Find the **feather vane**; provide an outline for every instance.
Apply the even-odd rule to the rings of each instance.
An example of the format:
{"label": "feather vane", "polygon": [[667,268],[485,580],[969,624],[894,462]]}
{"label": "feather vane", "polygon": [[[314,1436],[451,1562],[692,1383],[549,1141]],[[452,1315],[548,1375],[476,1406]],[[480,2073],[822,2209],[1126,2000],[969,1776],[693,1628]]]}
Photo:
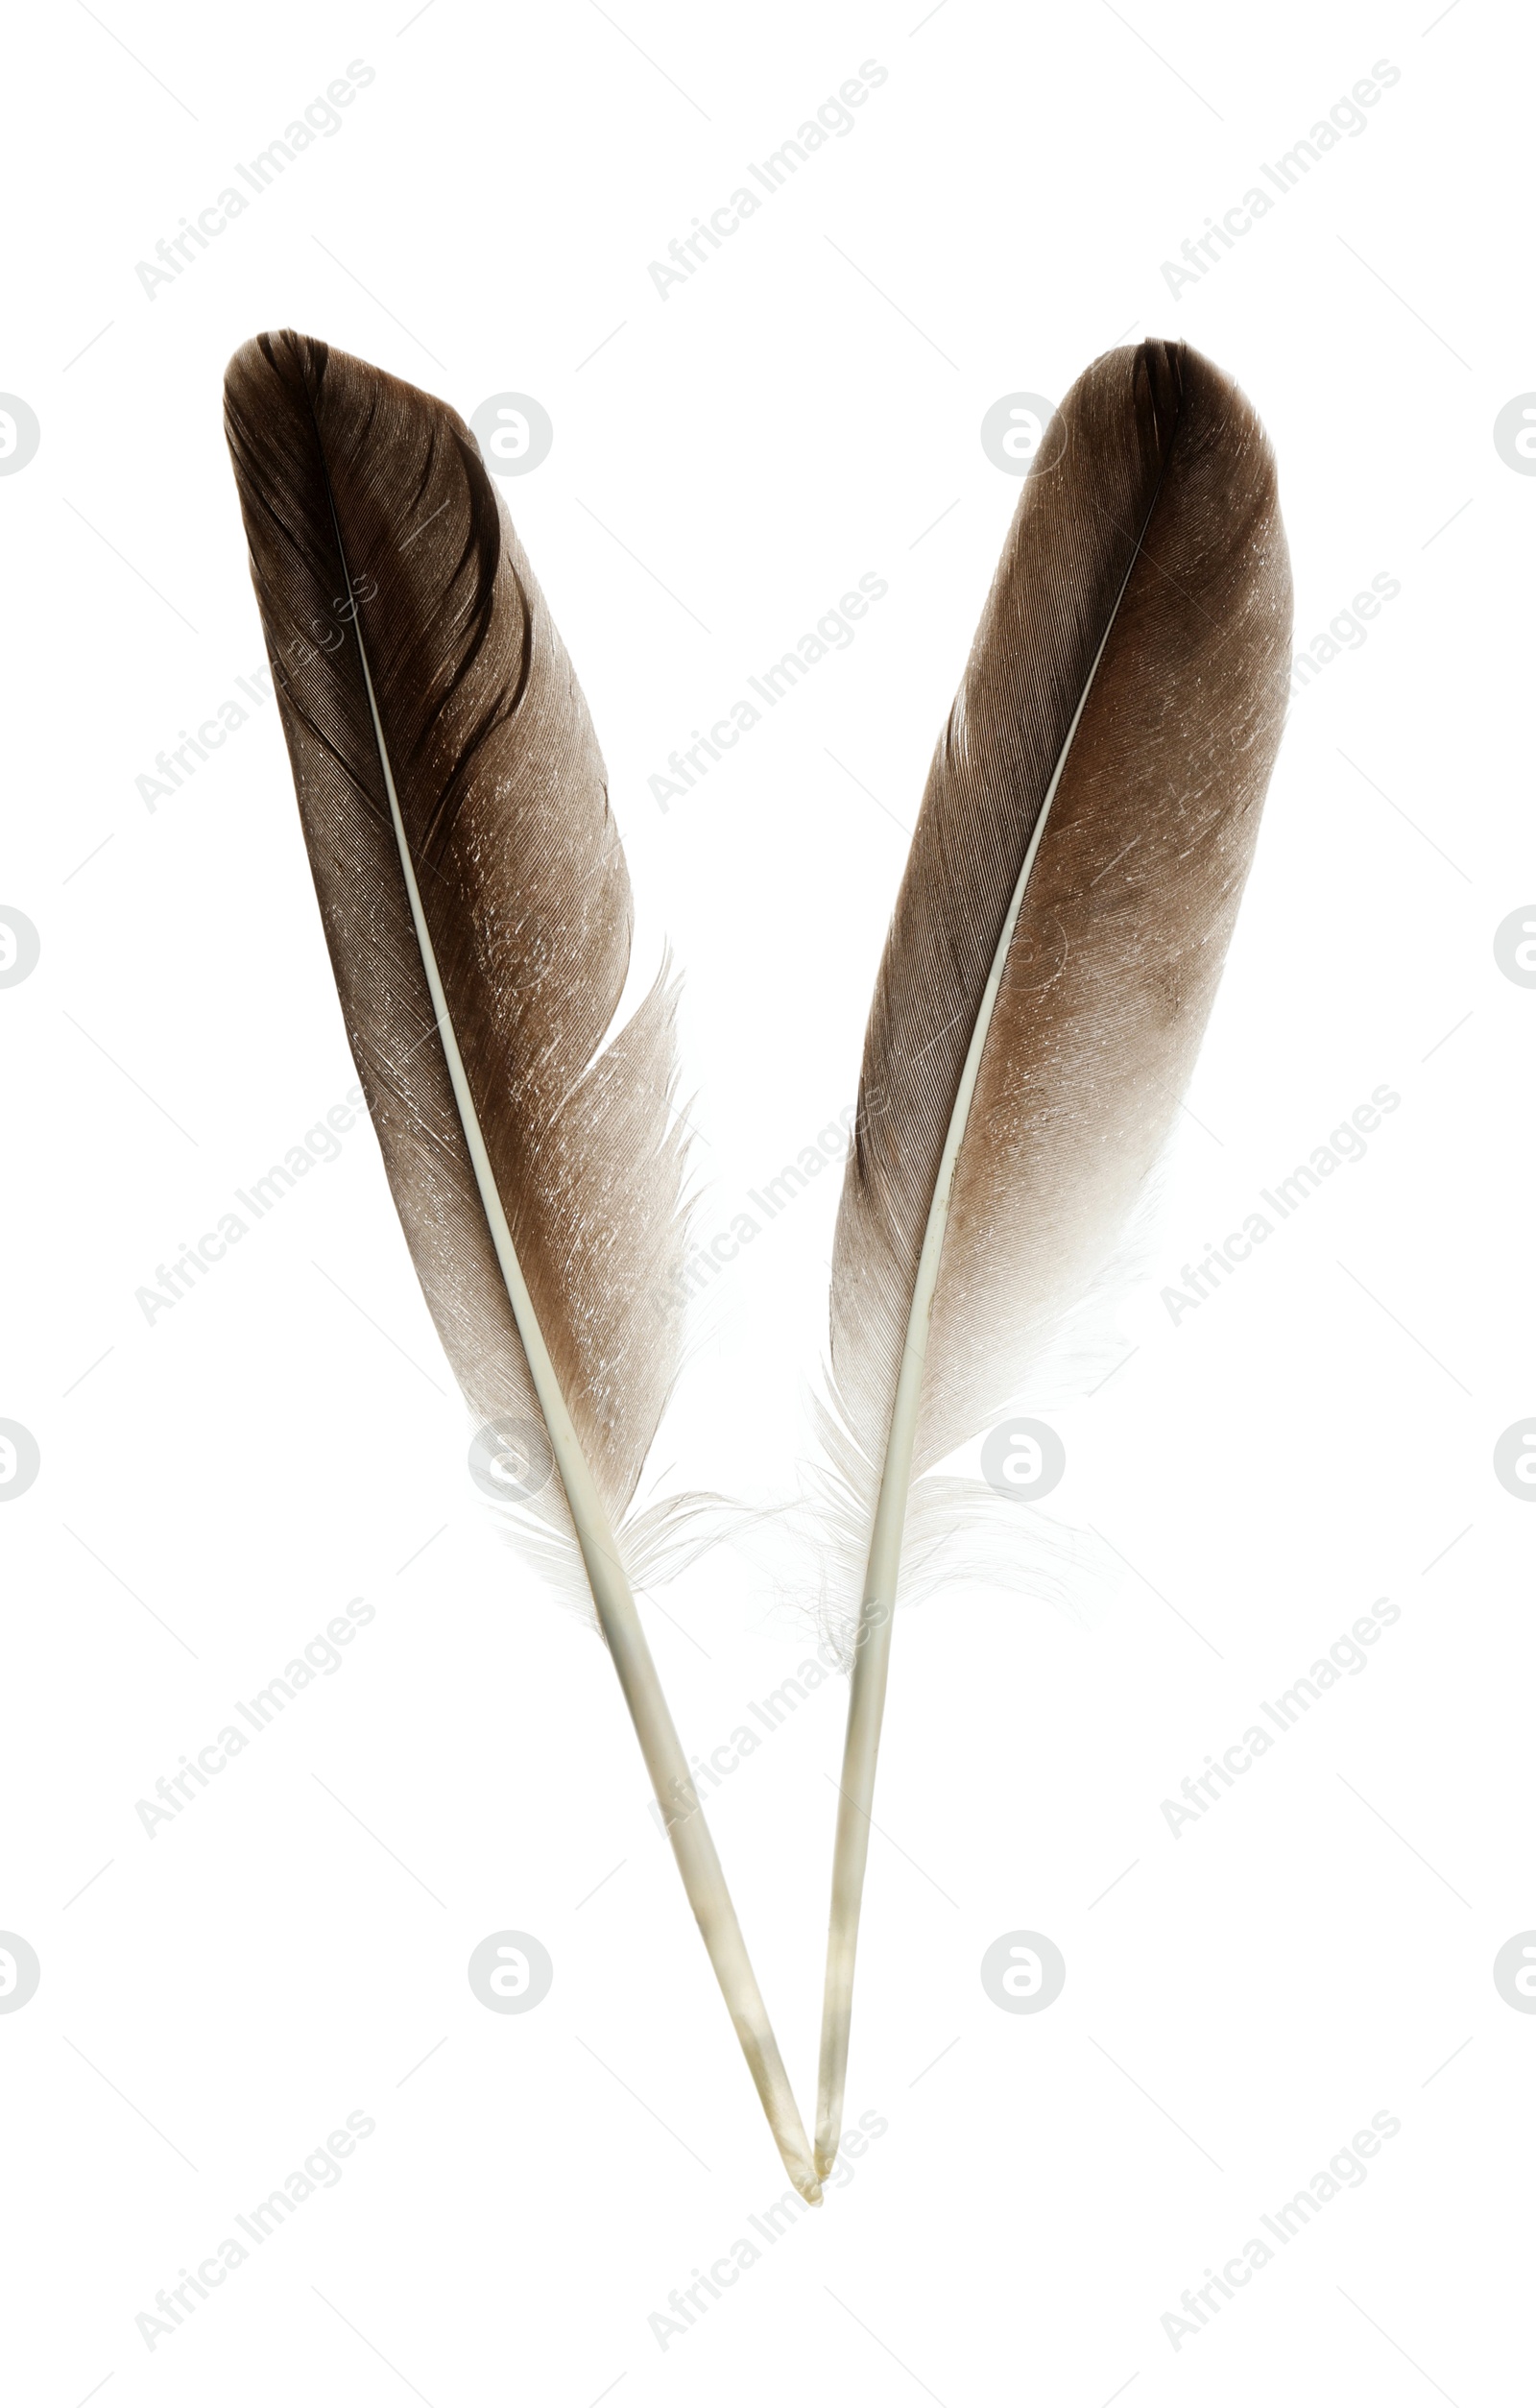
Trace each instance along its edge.
{"label": "feather vane", "polygon": [[1186,345],[1152,341],[1101,357],[1067,395],[1027,479],[950,715],[936,751],[875,991],[831,1268],[831,1375],[843,1488],[870,1531],[838,1822],[824,2021],[816,2162],[830,2166],[840,2126],[858,1914],[904,1524],[924,1474],[997,1417],[1111,1254],[1159,1156],[1198,1051],[1249,867],[1289,685],[1290,582],[1271,453],[1256,416],[1231,380]]}
{"label": "feather vane", "polygon": [[799,2114],[633,1599],[633,1577],[664,1540],[666,1516],[631,1507],[677,1369],[681,1324],[663,1306],[684,1264],[684,1151],[674,1113],[673,994],[663,974],[625,1027],[609,1037],[628,974],[634,907],[600,755],[581,692],[527,561],[466,425],[445,404],[313,339],[284,331],[247,343],[226,374],[226,422],[312,871],[345,1020],[407,1242],[448,1360],[477,1419],[546,1433],[552,1472],[526,1509],[585,1579],[632,1716],[684,1884],[786,2167],[808,2198],[820,2197]]}

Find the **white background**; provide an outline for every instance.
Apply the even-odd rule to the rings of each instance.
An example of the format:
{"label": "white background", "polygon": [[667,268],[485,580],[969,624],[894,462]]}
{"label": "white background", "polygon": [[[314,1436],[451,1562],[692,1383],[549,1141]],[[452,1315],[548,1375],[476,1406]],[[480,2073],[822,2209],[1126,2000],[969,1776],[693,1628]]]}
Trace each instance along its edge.
{"label": "white background", "polygon": [[[989,7],[594,5],[201,8],[61,2],[12,26],[7,114],[9,301],[0,383],[38,415],[37,457],[5,480],[6,903],[41,930],[40,967],[0,997],[9,1140],[2,1414],[36,1434],[42,1473],[4,1512],[3,1924],[39,1953],[38,1994],[0,2025],[9,2379],[27,2403],[650,2401],[1131,2402],[1507,2400],[1527,2351],[1532,2020],[1495,1991],[1495,1950],[1533,1923],[1529,1508],[1494,1479],[1494,1442],[1531,1404],[1527,1106],[1532,994],[1499,972],[1492,932],[1533,895],[1527,706],[1533,485],[1495,453],[1496,412],[1534,384],[1525,232],[1529,25],[1491,5]],[[1090,1625],[972,1589],[916,1609],[898,1629],[864,1933],[849,2107],[888,2126],[841,2188],[664,2348],[648,2321],[785,2188],[662,1842],[608,1665],[490,1530],[465,1470],[466,1429],[365,1126],[153,1327],[133,1292],[334,1104],[353,1079],[272,706],[151,813],[134,783],[263,657],[219,403],[235,344],[291,323],[472,408],[505,389],[537,395],[556,427],[544,466],[504,490],[589,697],[638,894],[644,963],[675,946],[706,1235],[852,1098],[867,998],[922,782],[1019,489],[980,449],[983,411],[1017,389],[1056,397],[1100,349],[1147,332],[1188,336],[1243,383],[1276,441],[1305,641],[1384,571],[1403,590],[1297,700],[1144,1280],[1124,1298],[1124,1367],[1059,1418],[1069,1470],[1051,1505],[1124,1558],[1118,1591]],[[791,1488],[824,1330],[832,1170],[723,1275],[660,1459],[760,1502]],[[842,1687],[831,1682],[725,1785],[711,1816],[802,2101],[810,2108]],[[712,1748],[810,1648],[749,1561],[723,1553],[646,1610],[684,1737]],[[867,570],[891,589],[841,651],[664,815],[646,782]],[[151,1841],[133,1809],[358,1592],[378,1609],[345,1661]],[[1220,1293],[1174,1325],[1159,1290],[1383,1083],[1402,1106]],[[1402,1619],[1292,1734],[1177,1840],[1159,1806],[1383,1594]],[[344,2173],[151,2351],[133,2321],[356,2108],[377,2123]],[[870,59],[888,80],[723,251],[663,301],[646,267]],[[325,138],[152,301],[133,271],[356,59],[376,73]],[[1160,2321],[1381,2109],[1402,2131],[1277,2259],[1176,2350]],[[1199,285],[1170,295],[1160,267],[1384,59],[1400,81]],[[489,2015],[465,1980],[470,1947],[507,1926],[542,1938],[556,1984],[535,2013]],[[1056,1940],[1068,1980],[1046,2013],[1001,2014],[979,1985],[983,1949],[1019,1927]]]}

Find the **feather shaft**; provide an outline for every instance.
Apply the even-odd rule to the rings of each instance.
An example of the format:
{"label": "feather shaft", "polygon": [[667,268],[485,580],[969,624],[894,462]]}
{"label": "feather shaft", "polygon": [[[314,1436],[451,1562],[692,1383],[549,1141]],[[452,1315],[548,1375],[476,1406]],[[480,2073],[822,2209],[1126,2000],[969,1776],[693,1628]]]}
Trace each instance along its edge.
{"label": "feather shaft", "polygon": [[834,1856],[819,2080],[815,2162],[825,2176],[839,2147],[860,1910],[902,1548],[914,1481],[999,1410],[1103,1259],[1154,1160],[1191,1064],[1239,897],[1283,715],[1290,590],[1268,445],[1236,389],[1186,347],[1153,343],[1104,357],[1074,386],[1026,487],[927,789],[876,989],[833,1261],[832,1344],[839,1493],[867,1515],[868,1552],[854,1643]]}
{"label": "feather shaft", "polygon": [[1028,847],[986,985],[945,1142],[932,1206],[924,1231],[871,1537],[868,1566],[852,1665],[834,1852],[818,2089],[816,2168],[824,2180],[835,2159],[841,2136],[857,1941],[905,1516],[911,1480],[931,1315],[959,1153],[966,1134],[983,1053],[1023,900],[1068,758],[1141,543],[1139,539],[1057,761]]}
{"label": "feather shaft", "polygon": [[[567,1504],[599,1622],[670,1838],[678,1868],[776,2143],[796,2188],[813,2203],[822,2196],[807,2139],[720,1864],[661,1686],[603,1503],[581,1444],[519,1264],[463,1061],[421,900],[360,625],[354,613],[353,624],[379,761],[413,921],[456,1104],[496,1255]],[[679,1800],[692,1801],[684,1815],[676,1812]],[[342,551],[348,594],[353,590]]]}
{"label": "feather shaft", "polygon": [[697,1499],[633,1504],[679,1363],[682,1329],[666,1303],[684,1255],[684,1152],[673,1114],[675,1000],[664,975],[614,1034],[630,962],[634,909],[597,741],[568,658],[469,429],[440,400],[291,329],[244,345],[226,373],[226,425],[309,861],[345,1023],[405,1238],[447,1359],[481,1431],[539,1447],[540,1475],[519,1490],[514,1531],[552,1578],[584,1601],[608,1647],[686,1891],[769,2122],[797,2189],[819,2200],[810,2150],[636,1608],[635,1586],[683,1542]]}

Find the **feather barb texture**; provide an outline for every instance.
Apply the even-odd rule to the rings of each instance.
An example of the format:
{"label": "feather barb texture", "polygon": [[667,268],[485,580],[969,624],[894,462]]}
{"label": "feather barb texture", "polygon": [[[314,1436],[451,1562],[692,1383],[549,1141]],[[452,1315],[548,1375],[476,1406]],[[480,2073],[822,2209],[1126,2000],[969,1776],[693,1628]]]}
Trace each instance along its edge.
{"label": "feather barb texture", "polygon": [[851,2020],[854,1953],[904,1523],[914,1481],[995,1420],[1109,1256],[1165,1142],[1211,1009],[1255,843],[1289,685],[1290,582],[1271,450],[1252,409],[1231,380],[1187,345],[1152,340],[1098,359],[1065,397],[1029,474],[929,776],[875,992],[862,1062],[860,1103],[833,1246],[830,1320],[836,1476],[869,1532],[834,1857],[816,2151],[824,2175],[837,2149]]}
{"label": "feather barb texture", "polygon": [[674,1112],[673,996],[663,974],[624,1027],[610,1036],[629,968],[634,908],[600,754],[569,661],[468,428],[442,402],[316,340],[284,331],[244,345],[226,373],[226,422],[314,881],[344,1017],[406,1240],[445,1352],[477,1421],[522,1432],[525,1457],[550,1466],[521,1509],[546,1553],[581,1573],[622,1687],[692,1906],[786,2167],[808,2198],[820,2196],[804,2131],[718,1862],[643,1634],[632,1592],[677,1514],[635,1511],[636,1488],[678,1367],[684,1158]]}

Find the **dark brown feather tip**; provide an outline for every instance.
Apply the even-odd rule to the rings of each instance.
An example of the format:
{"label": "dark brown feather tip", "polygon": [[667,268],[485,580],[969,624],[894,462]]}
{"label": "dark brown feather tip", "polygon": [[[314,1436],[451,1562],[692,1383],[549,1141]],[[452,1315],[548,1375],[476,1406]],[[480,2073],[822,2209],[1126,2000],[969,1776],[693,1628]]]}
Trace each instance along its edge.
{"label": "dark brown feather tip", "polygon": [[393,829],[358,644],[365,650],[432,944],[500,1196],[545,1338],[605,1502],[615,1518],[630,1500],[676,1369],[682,1148],[669,1106],[674,1079],[671,997],[660,984],[604,1051],[629,967],[633,903],[600,755],[573,670],[468,426],[445,403],[323,343],[287,330],[246,343],[226,373],[226,424],[316,890],[349,1038],[413,1259],[455,1372],[478,1418],[540,1418],[448,1076]]}
{"label": "dark brown feather tip", "polygon": [[1271,451],[1256,415],[1233,382],[1186,344],[1151,340],[1098,359],[1065,397],[1021,495],[951,713],[936,750],[876,987],[865,1047],[856,1148],[847,1174],[833,1259],[833,1378],[851,1431],[872,1461],[879,1462],[940,1158],[977,1011],[1026,851],[1088,685],[1008,956],[953,1188],[929,1345],[918,1468],[963,1443],[1013,1398],[1029,1361],[1104,1261],[1164,1140],[1204,1031],[1250,861],[1288,692],[1291,589]]}

